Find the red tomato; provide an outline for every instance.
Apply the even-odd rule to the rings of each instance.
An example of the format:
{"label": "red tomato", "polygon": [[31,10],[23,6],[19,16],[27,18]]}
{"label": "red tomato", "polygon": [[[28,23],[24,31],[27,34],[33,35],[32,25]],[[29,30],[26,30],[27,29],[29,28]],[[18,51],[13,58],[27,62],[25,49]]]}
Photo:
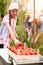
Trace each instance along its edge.
{"label": "red tomato", "polygon": [[14,36],[16,37],[17,40],[18,38],[18,36]]}
{"label": "red tomato", "polygon": [[38,54],[36,53],[38,52],[33,49],[32,49],[29,51],[30,55],[33,55]]}
{"label": "red tomato", "polygon": [[31,48],[27,48],[26,53],[26,55],[30,55],[30,52]]}
{"label": "red tomato", "polygon": [[7,48],[9,49],[10,50],[11,50],[11,46]]}
{"label": "red tomato", "polygon": [[9,49],[16,54],[17,54],[17,52],[15,46],[10,46],[10,48]]}
{"label": "red tomato", "polygon": [[25,51],[22,49],[20,49],[20,55],[25,55]]}
{"label": "red tomato", "polygon": [[12,52],[13,50],[13,46],[10,46],[9,48]]}
{"label": "red tomato", "polygon": [[30,55],[34,55],[34,52],[30,51],[30,53],[29,51]]}
{"label": "red tomato", "polygon": [[32,48],[27,48],[27,51],[30,51],[31,49]]}
{"label": "red tomato", "polygon": [[17,48],[17,55],[20,55],[20,50],[21,49]]}
{"label": "red tomato", "polygon": [[37,55],[38,54],[37,51],[34,50],[34,54]]}
{"label": "red tomato", "polygon": [[21,48],[26,51],[28,49],[26,48],[28,47],[24,46]]}
{"label": "red tomato", "polygon": [[22,44],[23,43],[19,42],[18,41],[17,46],[21,47],[19,46],[22,46]]}
{"label": "red tomato", "polygon": [[15,47],[13,50],[13,51],[16,55],[17,53],[17,51]]}
{"label": "red tomato", "polygon": [[25,55],[29,55],[31,54],[27,51],[26,50]]}
{"label": "red tomato", "polygon": [[13,51],[15,47],[12,46],[11,49],[11,51]]}

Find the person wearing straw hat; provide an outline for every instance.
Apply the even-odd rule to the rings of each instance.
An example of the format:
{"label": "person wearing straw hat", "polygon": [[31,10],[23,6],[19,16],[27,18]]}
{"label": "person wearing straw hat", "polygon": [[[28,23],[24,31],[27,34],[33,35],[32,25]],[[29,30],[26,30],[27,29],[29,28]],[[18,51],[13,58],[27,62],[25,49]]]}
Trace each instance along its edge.
{"label": "person wearing straw hat", "polygon": [[32,23],[32,19],[31,19],[29,14],[26,14],[25,26],[26,28],[26,35],[29,41],[30,39],[30,37],[32,29],[31,25]]}
{"label": "person wearing straw hat", "polygon": [[[18,36],[15,30],[17,17],[18,12],[19,8],[18,4],[15,2],[14,2],[10,4],[8,10],[8,14],[4,16],[4,17],[1,24],[0,31],[0,44],[1,48],[4,43],[4,47],[6,47],[11,44],[9,44],[11,41],[12,38],[17,46],[18,45],[20,44],[21,46],[23,44],[18,40]],[[19,44],[18,44],[18,43],[19,43]]]}

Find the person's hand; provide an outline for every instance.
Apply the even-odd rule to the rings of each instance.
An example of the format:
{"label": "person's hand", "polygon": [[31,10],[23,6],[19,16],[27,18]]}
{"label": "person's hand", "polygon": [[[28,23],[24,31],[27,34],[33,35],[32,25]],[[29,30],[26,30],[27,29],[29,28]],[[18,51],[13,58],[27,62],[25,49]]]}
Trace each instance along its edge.
{"label": "person's hand", "polygon": [[18,39],[18,35],[16,35],[18,34],[14,35],[16,39]]}
{"label": "person's hand", "polygon": [[18,38],[18,36],[14,36],[16,37],[17,40]]}
{"label": "person's hand", "polygon": [[16,39],[15,42],[16,46],[20,47],[21,45],[22,47],[22,42],[20,42],[20,41]]}
{"label": "person's hand", "polygon": [[19,46],[22,46],[22,42],[18,42],[17,45],[17,46],[21,47]]}

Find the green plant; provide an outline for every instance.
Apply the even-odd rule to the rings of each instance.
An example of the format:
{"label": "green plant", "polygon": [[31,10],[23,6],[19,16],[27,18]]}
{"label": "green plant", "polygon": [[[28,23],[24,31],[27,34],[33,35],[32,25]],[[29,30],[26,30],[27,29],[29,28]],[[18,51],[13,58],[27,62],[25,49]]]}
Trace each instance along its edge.
{"label": "green plant", "polygon": [[12,39],[10,46],[15,46],[15,43]]}
{"label": "green plant", "polygon": [[22,31],[19,26],[18,24],[16,27],[16,31],[18,35],[20,41],[24,44],[24,41],[26,43],[27,47],[30,47],[31,41],[27,39],[29,38],[26,37],[26,31],[22,29]]}
{"label": "green plant", "polygon": [[[25,17],[26,11],[23,11],[22,8],[17,16],[17,25],[22,26],[24,26]],[[21,25],[21,23],[22,23],[22,24]]]}
{"label": "green plant", "polygon": [[34,49],[39,49],[40,54],[43,55],[43,34],[42,34],[35,45],[34,46],[33,45]]}
{"label": "green plant", "polygon": [[7,4],[4,0],[0,0],[0,13],[2,18],[3,18],[6,7]]}

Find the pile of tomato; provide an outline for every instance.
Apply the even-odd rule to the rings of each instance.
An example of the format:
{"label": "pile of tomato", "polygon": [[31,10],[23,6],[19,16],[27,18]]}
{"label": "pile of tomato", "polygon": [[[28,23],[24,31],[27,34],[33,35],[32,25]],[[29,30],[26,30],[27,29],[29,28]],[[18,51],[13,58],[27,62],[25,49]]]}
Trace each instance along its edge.
{"label": "pile of tomato", "polygon": [[10,50],[17,55],[37,55],[39,53],[37,51],[32,48],[29,48],[25,46],[20,47],[14,46],[10,46],[9,49]]}

